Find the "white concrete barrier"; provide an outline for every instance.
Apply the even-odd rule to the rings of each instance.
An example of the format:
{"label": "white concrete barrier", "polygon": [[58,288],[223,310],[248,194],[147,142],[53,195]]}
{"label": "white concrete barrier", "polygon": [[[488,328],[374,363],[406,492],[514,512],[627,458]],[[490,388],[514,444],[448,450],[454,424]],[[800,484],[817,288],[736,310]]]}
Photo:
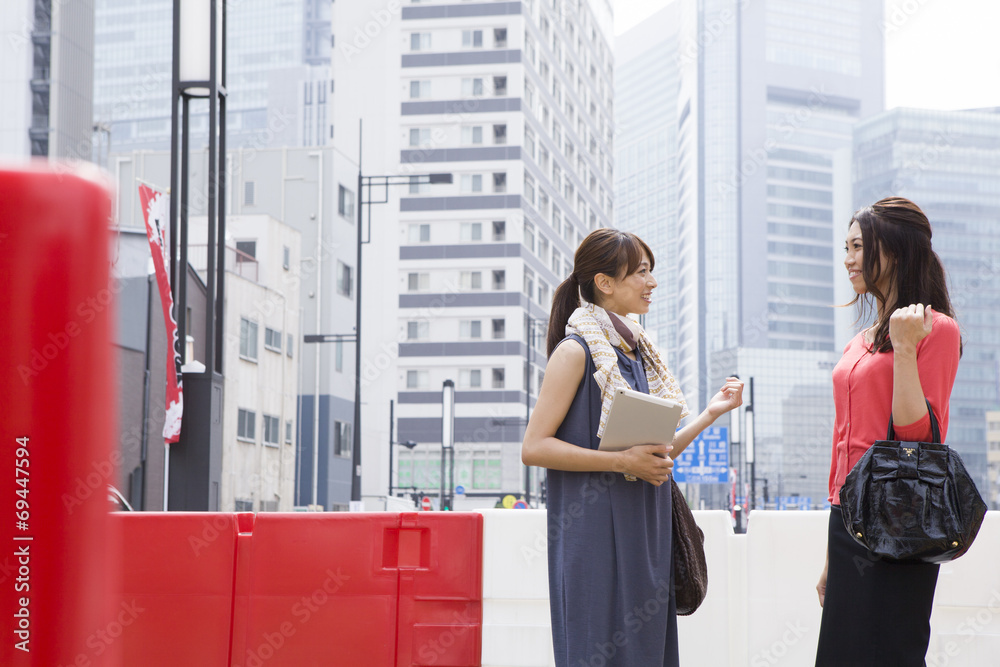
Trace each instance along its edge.
{"label": "white concrete barrier", "polygon": [[[692,667],[807,667],[813,664],[821,614],[815,587],[824,564],[828,512],[758,511],[751,512],[747,535],[733,535],[728,513],[721,511],[695,511],[694,516],[705,533],[709,580],[707,599],[693,616],[678,618],[681,664]],[[545,510],[484,510],[483,636],[482,667],[549,667],[553,666],[548,598]],[[927,667],[997,667],[1000,656],[1000,512],[989,512],[974,547],[963,558],[942,566],[932,618],[932,635],[927,657]]]}

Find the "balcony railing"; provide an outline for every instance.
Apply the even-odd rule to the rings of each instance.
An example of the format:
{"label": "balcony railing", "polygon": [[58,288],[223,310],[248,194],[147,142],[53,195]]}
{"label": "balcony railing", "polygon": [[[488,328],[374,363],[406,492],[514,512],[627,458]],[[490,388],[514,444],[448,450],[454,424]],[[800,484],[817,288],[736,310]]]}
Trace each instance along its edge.
{"label": "balcony railing", "polygon": [[[257,283],[259,275],[258,261],[252,256],[228,246],[225,249],[225,270]],[[207,245],[193,245],[189,245],[188,261],[203,280],[207,279]]]}

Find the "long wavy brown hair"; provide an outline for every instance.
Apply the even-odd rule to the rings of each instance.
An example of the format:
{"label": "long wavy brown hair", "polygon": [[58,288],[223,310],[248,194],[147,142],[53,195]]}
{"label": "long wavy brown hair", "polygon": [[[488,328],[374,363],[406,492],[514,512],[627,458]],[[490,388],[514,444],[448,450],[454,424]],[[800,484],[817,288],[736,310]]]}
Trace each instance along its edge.
{"label": "long wavy brown hair", "polygon": [[[938,312],[955,317],[948,292],[945,274],[941,260],[932,247],[932,230],[927,216],[913,201],[900,197],[887,197],[854,213],[848,227],[857,222],[861,230],[863,247],[862,276],[867,290],[867,295],[857,295],[848,305],[859,304],[859,320],[864,320],[872,311],[878,317],[877,303],[882,302],[884,307],[875,332],[873,349],[883,353],[893,349],[889,336],[889,315],[897,309],[912,304],[930,305]],[[887,297],[876,285],[882,280],[883,272],[888,272],[889,282],[895,287],[893,303],[886,302]],[[883,267],[880,257],[884,254],[888,260]]]}
{"label": "long wavy brown hair", "polygon": [[648,245],[634,234],[611,228],[601,228],[591,232],[582,242],[574,255],[574,269],[570,276],[560,284],[554,293],[547,335],[547,354],[551,355],[554,349],[565,336],[565,329],[568,319],[576,308],[580,306],[580,295],[589,302],[596,303],[594,277],[600,273],[620,279],[636,271],[642,261],[643,252],[648,257],[651,271],[654,264],[654,257]]}

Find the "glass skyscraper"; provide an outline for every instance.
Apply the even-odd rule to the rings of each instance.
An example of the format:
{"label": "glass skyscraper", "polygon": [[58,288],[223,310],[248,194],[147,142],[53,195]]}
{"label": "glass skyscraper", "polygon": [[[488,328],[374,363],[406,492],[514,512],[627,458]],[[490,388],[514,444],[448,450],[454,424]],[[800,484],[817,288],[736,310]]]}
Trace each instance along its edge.
{"label": "glass skyscraper", "polygon": [[[171,114],[172,0],[97,0],[94,57],[94,122],[109,125],[113,153],[139,149],[162,150],[169,148]],[[300,77],[303,65],[329,65],[329,6],[310,0],[243,0],[228,3],[227,84],[227,147],[253,146],[260,149],[284,129],[269,119],[268,100],[269,79],[274,72],[293,69],[289,76]],[[192,136],[207,132],[207,103],[192,102]]]}
{"label": "glass skyscraper", "polygon": [[[617,136],[619,169],[616,218],[622,227],[644,233],[664,227],[670,266],[657,266],[661,297],[648,319],[660,332],[660,340],[691,405],[703,407],[728,373],[754,379],[757,494],[761,498],[765,478],[770,498],[796,494],[819,506],[825,500],[833,419],[829,372],[839,355],[835,283],[842,278],[839,253],[843,222],[850,213],[850,181],[845,168],[855,123],[882,110],[883,64],[880,4],[850,0],[836,4],[823,0],[771,0],[762,4],[733,0],[677,0],[652,19],[675,27],[644,38],[642,25],[620,37],[619,72],[639,71],[644,85],[619,86],[615,108],[641,110],[677,137],[667,160],[669,203],[666,212],[630,204],[629,157],[623,147],[636,145],[647,128],[621,123]],[[653,68],[639,69],[642,57],[659,50],[673,53]],[[723,506],[721,487],[701,489],[710,506]],[[750,480],[741,472],[739,496]]]}
{"label": "glass skyscraper", "polygon": [[951,399],[947,443],[958,451],[986,498],[988,489],[995,489],[988,497],[992,509],[995,505],[998,468],[989,472],[987,461],[987,411],[1000,407],[1000,190],[1000,110],[943,111],[897,108],[858,124],[854,133],[854,195],[856,207],[867,205],[883,197],[897,194],[915,201],[927,215],[933,228],[933,244],[945,267],[950,295],[963,336],[963,353]]}

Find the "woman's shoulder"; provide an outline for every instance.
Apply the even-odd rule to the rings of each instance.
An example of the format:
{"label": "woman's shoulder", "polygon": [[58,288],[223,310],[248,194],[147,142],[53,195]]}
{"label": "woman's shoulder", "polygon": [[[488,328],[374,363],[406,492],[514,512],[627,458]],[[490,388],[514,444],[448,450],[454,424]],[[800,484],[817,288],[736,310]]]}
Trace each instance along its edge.
{"label": "woman's shoulder", "polygon": [[[590,356],[589,349],[583,338],[575,334],[570,334],[563,339],[557,344],[549,358],[550,363],[558,354],[561,359],[569,361],[581,361],[585,363],[586,359]],[[568,341],[574,341],[579,344],[568,343]]]}
{"label": "woman's shoulder", "polygon": [[932,327],[930,332],[925,339],[920,342],[925,345],[940,345],[957,346],[961,340],[961,333],[959,324],[954,318],[934,310],[932,313]]}

